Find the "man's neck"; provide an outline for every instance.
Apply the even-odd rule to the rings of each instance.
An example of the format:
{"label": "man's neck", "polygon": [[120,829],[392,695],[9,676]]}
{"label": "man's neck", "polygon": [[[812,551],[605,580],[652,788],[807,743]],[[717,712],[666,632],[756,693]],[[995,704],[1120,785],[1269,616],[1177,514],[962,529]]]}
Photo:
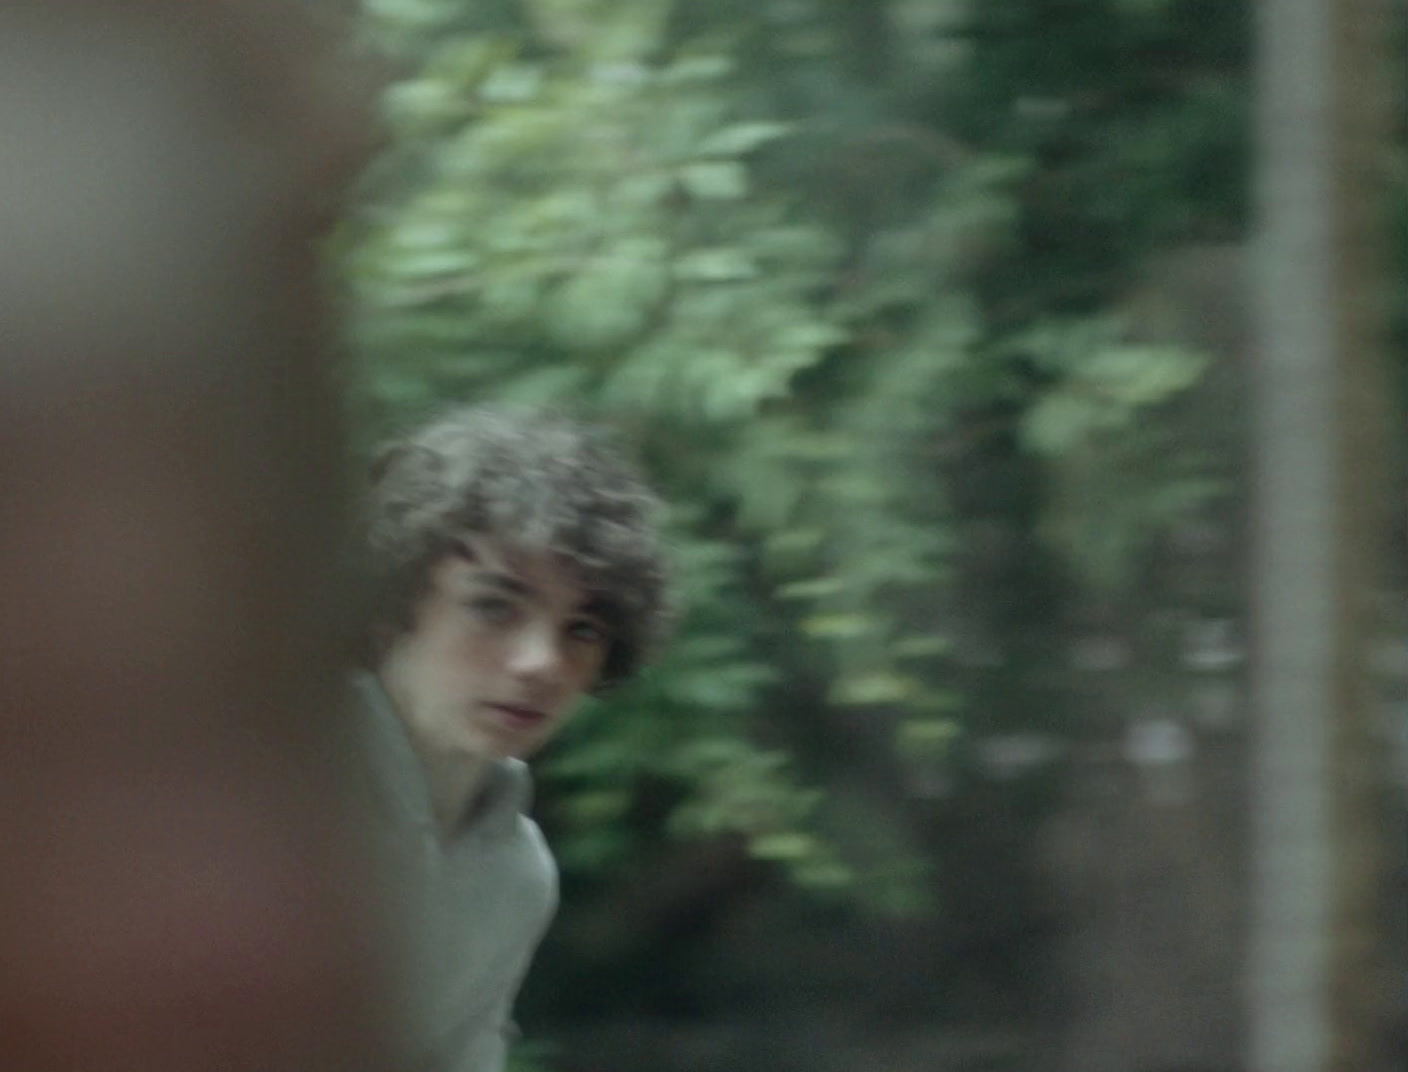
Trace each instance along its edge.
{"label": "man's neck", "polygon": [[424,738],[410,719],[405,716],[404,698],[398,695],[395,671],[384,666],[376,673],[383,692],[404,729],[425,777],[436,826],[442,838],[450,837],[478,804],[481,796],[488,787],[492,769],[492,760],[463,753],[448,753]]}
{"label": "man's neck", "polygon": [[[430,752],[417,747],[416,751],[425,772],[437,828],[444,839],[450,837],[478,804],[479,799],[487,788],[492,771],[490,761],[479,757],[447,756]],[[412,736],[413,747],[417,743]]]}

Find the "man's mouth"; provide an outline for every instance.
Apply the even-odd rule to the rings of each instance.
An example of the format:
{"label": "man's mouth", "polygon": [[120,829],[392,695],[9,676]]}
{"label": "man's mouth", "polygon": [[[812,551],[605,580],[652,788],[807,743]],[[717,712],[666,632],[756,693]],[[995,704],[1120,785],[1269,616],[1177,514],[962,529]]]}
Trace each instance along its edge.
{"label": "man's mouth", "polygon": [[508,704],[488,704],[489,708],[500,722],[512,730],[526,730],[536,728],[547,720],[547,713],[540,709],[524,705]]}

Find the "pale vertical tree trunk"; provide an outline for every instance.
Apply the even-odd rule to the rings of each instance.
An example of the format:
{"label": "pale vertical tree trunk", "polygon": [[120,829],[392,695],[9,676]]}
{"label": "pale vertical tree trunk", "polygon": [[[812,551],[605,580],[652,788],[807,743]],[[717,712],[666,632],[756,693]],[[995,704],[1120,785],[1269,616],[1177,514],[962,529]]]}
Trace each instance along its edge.
{"label": "pale vertical tree trunk", "polygon": [[1373,930],[1377,843],[1374,803],[1379,781],[1364,658],[1384,505],[1392,501],[1382,479],[1386,396],[1379,339],[1376,201],[1371,169],[1385,139],[1377,4],[1369,0],[1264,0],[1260,7],[1257,133],[1259,230],[1255,266],[1260,340],[1257,385],[1254,611],[1256,615],[1253,922],[1249,980],[1249,1067],[1257,1072],[1370,1072],[1379,1025],[1374,994],[1380,983]]}

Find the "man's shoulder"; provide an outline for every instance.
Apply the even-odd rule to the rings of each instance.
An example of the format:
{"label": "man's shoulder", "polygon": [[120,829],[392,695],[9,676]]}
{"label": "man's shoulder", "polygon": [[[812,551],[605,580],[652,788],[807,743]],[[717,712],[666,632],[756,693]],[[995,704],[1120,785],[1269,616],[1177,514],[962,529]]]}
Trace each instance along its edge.
{"label": "man's shoulder", "polygon": [[522,846],[524,850],[552,865],[552,855],[545,838],[532,813],[534,794],[533,776],[527,764],[517,759],[501,759],[494,762],[488,802],[485,812],[473,826],[472,833],[488,835],[492,838],[506,838]]}
{"label": "man's shoulder", "polygon": [[372,815],[398,824],[424,825],[430,822],[430,809],[418,763],[398,717],[394,713],[376,677],[366,670],[349,674],[345,685],[351,737],[356,741],[359,789]]}
{"label": "man's shoulder", "polygon": [[544,834],[532,815],[532,776],[526,764],[518,760],[500,760],[495,763],[493,797],[489,811],[466,835],[466,850],[482,864],[493,866],[503,882],[511,888],[514,898],[532,915],[552,911],[558,897],[558,871],[556,861]]}

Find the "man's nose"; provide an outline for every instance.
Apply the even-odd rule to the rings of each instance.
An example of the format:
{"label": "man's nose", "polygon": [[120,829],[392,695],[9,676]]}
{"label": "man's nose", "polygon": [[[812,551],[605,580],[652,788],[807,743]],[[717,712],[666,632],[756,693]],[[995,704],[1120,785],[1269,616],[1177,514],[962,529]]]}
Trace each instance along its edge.
{"label": "man's nose", "polygon": [[510,671],[520,677],[542,678],[550,676],[558,670],[561,664],[561,651],[556,632],[550,625],[533,623],[527,626],[518,633],[510,654]]}

